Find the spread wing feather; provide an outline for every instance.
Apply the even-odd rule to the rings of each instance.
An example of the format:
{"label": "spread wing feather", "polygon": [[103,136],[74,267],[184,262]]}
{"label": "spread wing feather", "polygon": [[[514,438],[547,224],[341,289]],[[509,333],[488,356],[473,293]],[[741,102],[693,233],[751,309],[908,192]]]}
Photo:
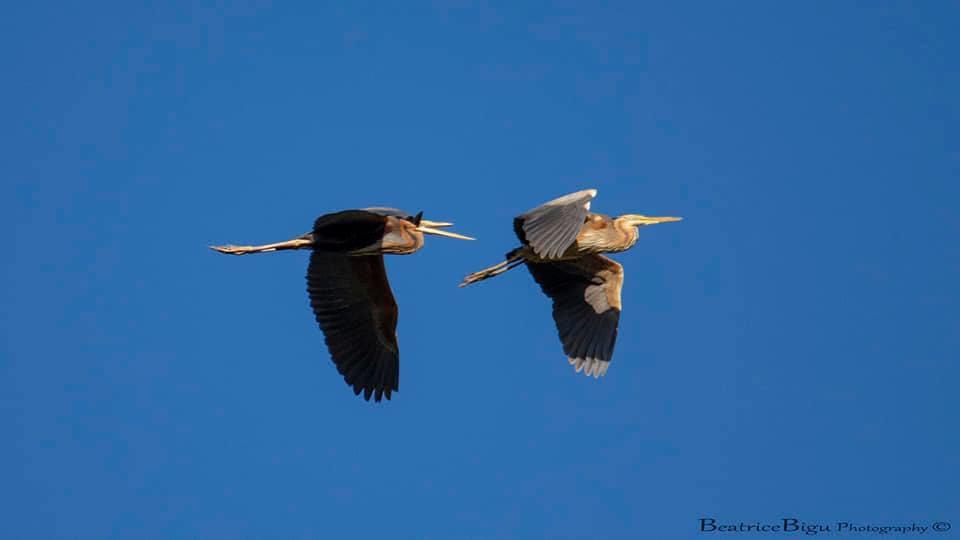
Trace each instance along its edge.
{"label": "spread wing feather", "polygon": [[325,338],[331,357],[339,372],[358,395],[362,392],[367,401],[372,395],[377,402],[384,396],[389,400],[392,392],[398,390],[399,356],[396,332],[398,309],[387,278],[382,255],[352,257],[337,253],[313,251],[307,273],[307,286],[312,309]]}
{"label": "spread wing feather", "polygon": [[515,218],[514,229],[520,240],[531,247],[538,256],[548,259],[560,257],[575,240],[589,212],[590,202],[596,195],[596,190],[588,189],[563,196],[546,203]]}
{"label": "spread wing feather", "polygon": [[620,296],[623,280],[622,267],[614,261],[601,255],[589,255],[576,260],[540,263],[527,262],[527,267],[545,294],[553,300],[553,315],[564,352],[577,371],[597,377],[605,374],[611,361],[616,340],[621,308]]}

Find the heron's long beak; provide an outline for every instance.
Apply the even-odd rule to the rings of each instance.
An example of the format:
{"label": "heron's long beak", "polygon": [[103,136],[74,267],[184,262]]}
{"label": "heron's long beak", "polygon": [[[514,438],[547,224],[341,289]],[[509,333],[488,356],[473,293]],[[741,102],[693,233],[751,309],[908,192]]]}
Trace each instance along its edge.
{"label": "heron's long beak", "polygon": [[442,230],[434,227],[444,227],[452,225],[452,223],[434,222],[430,222],[426,220],[421,220],[421,224],[415,229],[421,232],[428,234],[463,240],[475,240],[475,238],[470,237],[447,231]]}
{"label": "heron's long beak", "polygon": [[635,225],[649,225],[681,221],[682,217],[672,217],[668,216],[664,217],[655,217],[640,215],[629,215],[628,217],[630,222]]}
{"label": "heron's long beak", "polygon": [[450,222],[437,222],[424,219],[421,219],[420,224],[421,225],[433,228],[439,228],[448,227],[454,224]]}

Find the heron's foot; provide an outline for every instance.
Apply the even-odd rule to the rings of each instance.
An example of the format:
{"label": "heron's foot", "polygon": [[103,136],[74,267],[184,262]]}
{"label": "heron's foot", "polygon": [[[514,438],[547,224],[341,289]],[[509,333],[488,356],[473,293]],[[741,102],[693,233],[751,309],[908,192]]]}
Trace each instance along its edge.
{"label": "heron's foot", "polygon": [[481,271],[469,275],[464,278],[459,285],[461,288],[485,279],[492,276],[490,276],[490,272]]}
{"label": "heron's foot", "polygon": [[464,287],[477,282],[499,275],[512,269],[524,262],[523,257],[511,257],[505,261],[485,269],[473,273],[466,276],[458,287]]}
{"label": "heron's foot", "polygon": [[213,250],[221,253],[235,255],[243,255],[248,253],[251,251],[249,247],[244,246],[226,245],[220,246],[208,246]]}

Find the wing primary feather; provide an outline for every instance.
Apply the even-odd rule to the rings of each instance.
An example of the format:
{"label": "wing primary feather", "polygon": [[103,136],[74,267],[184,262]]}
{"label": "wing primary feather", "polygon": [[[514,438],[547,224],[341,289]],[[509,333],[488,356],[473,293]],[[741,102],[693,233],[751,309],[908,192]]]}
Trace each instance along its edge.
{"label": "wing primary feather", "polygon": [[520,240],[531,247],[538,256],[548,259],[559,257],[575,240],[589,211],[589,202],[596,194],[596,190],[584,190],[554,199],[517,217],[515,221],[515,231]]}
{"label": "wing primary feather", "polygon": [[598,378],[606,373],[613,354],[619,319],[619,293],[622,282],[622,268],[615,262],[601,255],[587,255],[579,259],[553,262],[527,263],[528,269],[543,291],[553,302],[553,315],[560,340],[569,363],[579,372]]}
{"label": "wing primary feather", "polygon": [[[398,353],[396,345],[396,306],[380,255],[352,257],[339,253],[314,250],[307,273],[307,289],[315,319],[323,332],[328,350],[337,370],[357,396],[363,393],[366,401],[373,395],[378,402],[385,393],[392,380],[396,380]],[[329,219],[324,222],[323,228],[331,243],[340,223]]]}

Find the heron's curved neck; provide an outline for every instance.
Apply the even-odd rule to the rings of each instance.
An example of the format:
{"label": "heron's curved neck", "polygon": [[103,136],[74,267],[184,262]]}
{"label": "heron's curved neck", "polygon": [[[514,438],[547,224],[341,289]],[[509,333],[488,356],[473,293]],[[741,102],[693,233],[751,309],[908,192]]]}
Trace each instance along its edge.
{"label": "heron's curved neck", "polygon": [[403,255],[411,254],[421,249],[424,244],[424,234],[412,228],[406,227],[396,232],[388,234],[384,238],[381,246],[384,253]]}
{"label": "heron's curved neck", "polygon": [[624,251],[632,247],[637,242],[639,234],[637,226],[630,223],[628,220],[618,219],[614,221],[614,227],[623,235],[625,240],[622,244],[617,246],[619,248],[615,251]]}

